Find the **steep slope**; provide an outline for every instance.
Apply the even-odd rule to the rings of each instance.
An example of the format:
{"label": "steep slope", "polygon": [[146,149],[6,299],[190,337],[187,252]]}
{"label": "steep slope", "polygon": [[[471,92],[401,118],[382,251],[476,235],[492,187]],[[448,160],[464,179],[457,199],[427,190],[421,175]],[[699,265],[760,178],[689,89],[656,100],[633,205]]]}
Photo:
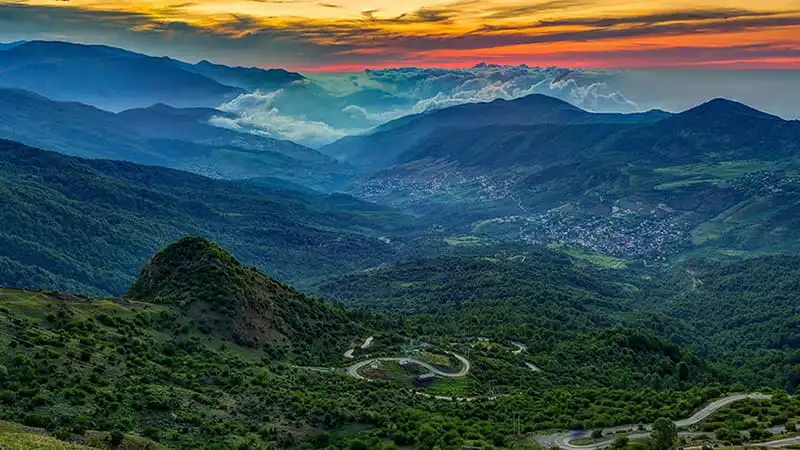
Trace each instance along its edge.
{"label": "steep slope", "polygon": [[177,306],[192,316],[201,316],[206,320],[211,319],[205,311],[219,314],[213,325],[231,340],[250,347],[260,347],[264,345],[281,345],[288,349],[298,346],[323,343],[335,354],[337,349],[346,347],[348,341],[359,335],[357,326],[346,318],[343,314],[328,307],[320,300],[312,300],[291,288],[249,267],[244,266],[229,253],[217,245],[201,237],[183,238],[159,252],[143,268],[139,277],[127,293],[125,298],[151,303]]}
{"label": "steep slope", "polygon": [[156,58],[105,46],[91,46],[60,42],[31,41],[0,52],[0,86],[29,90],[56,100],[76,101],[115,111],[161,103],[165,103],[178,107],[203,106],[216,106],[245,91],[238,88],[224,85],[202,75],[184,70],[167,58]]}
{"label": "steep slope", "polygon": [[206,235],[226,244],[241,258],[284,280],[299,280],[333,272],[356,270],[376,266],[392,257],[393,248],[377,239],[382,236],[391,236],[409,223],[405,215],[341,195],[328,196],[316,192],[219,181],[174,170],[114,161],[78,159],[36,149],[8,141],[0,141],[0,188],[4,200],[0,206],[0,216],[6,225],[0,231],[0,284],[23,287],[45,287],[97,293],[121,293],[130,283],[139,267],[155,250],[184,235]]}
{"label": "steep slope", "polygon": [[[347,414],[347,408],[377,408],[365,394],[376,391],[345,382],[343,378],[293,369],[290,364],[329,364],[326,353],[341,359],[339,331],[348,331],[353,324],[339,312],[268,280],[263,283],[251,278],[255,286],[270,287],[269,297],[242,299],[250,302],[274,300],[281,312],[297,312],[288,317],[301,327],[287,346],[273,340],[258,348],[242,346],[231,340],[230,323],[212,311],[197,315],[176,305],[143,303],[128,299],[96,298],[81,295],[0,289],[0,374],[3,386],[0,407],[4,419],[22,423],[25,427],[0,422],[0,447],[18,449],[79,449],[57,440],[31,434],[38,433],[99,448],[110,448],[110,434],[118,434],[123,443],[118,447],[131,450],[186,448],[205,449],[263,445],[283,449],[330,429],[357,421]],[[380,395],[388,402],[403,401],[402,393],[386,389]],[[176,282],[191,280],[192,273],[170,278]],[[250,430],[256,422],[258,434]],[[192,266],[200,270],[201,261]],[[328,411],[319,413],[323,404]]]}
{"label": "steep slope", "polygon": [[367,135],[347,137],[322,148],[321,151],[348,162],[365,171],[378,169],[397,163],[404,153],[426,143],[433,134],[441,130],[457,131],[499,126],[525,126],[545,124],[625,123],[629,124],[654,122],[669,115],[658,111],[641,114],[592,114],[558,99],[539,94],[534,94],[529,96],[513,100],[500,99],[487,103],[467,104],[404,117],[380,126]]}
{"label": "steep slope", "polygon": [[797,350],[800,343],[800,320],[798,316],[797,296],[800,291],[800,257],[795,255],[756,257],[734,262],[703,259],[689,261],[666,276],[659,277],[660,289],[654,290],[653,295],[641,296],[635,307],[652,309],[676,318],[693,328],[693,334],[705,338],[705,345],[697,346],[697,351],[711,358],[737,360],[741,371],[748,372],[750,377],[764,376],[784,381],[787,390],[794,391],[800,386],[800,370],[797,366],[800,354]]}
{"label": "steep slope", "polygon": [[245,134],[209,125],[209,119],[213,117],[227,117],[226,113],[209,108],[178,109],[160,104],[149,108],[130,110],[116,114],[78,103],[53,101],[26,91],[7,89],[0,89],[0,138],[12,139],[31,145],[79,157],[126,160],[142,164],[160,165],[190,171],[218,178],[237,179],[256,177],[277,177],[319,188],[330,189],[338,186],[349,177],[351,169],[316,151],[293,143],[249,134]]}

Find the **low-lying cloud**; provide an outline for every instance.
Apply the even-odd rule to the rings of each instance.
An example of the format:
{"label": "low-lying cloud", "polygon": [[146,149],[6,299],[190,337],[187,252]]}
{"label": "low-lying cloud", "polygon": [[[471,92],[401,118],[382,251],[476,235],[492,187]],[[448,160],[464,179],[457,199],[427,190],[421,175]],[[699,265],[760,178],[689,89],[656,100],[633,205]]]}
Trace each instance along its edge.
{"label": "low-lying cloud", "polygon": [[334,128],[323,122],[308,120],[302,117],[294,117],[283,114],[277,105],[276,100],[285,95],[283,89],[278,91],[266,93],[256,92],[241,95],[230,102],[220,106],[220,110],[238,115],[237,118],[224,117],[218,116],[211,119],[213,125],[238,131],[245,131],[264,136],[287,140],[315,147],[334,141],[347,135],[348,132]]}
{"label": "low-lying cloud", "polygon": [[339,96],[328,93],[315,95],[313,104],[304,110],[314,109],[314,116],[291,114],[292,106],[308,100],[308,92],[300,89],[282,90],[274,92],[246,94],[222,106],[222,110],[240,115],[239,119],[214,118],[214,124],[288,140],[315,147],[329,143],[344,136],[364,132],[375,126],[403,116],[469,103],[488,102],[498,99],[510,100],[534,94],[544,94],[562,99],[587,110],[598,112],[632,112],[641,110],[637,104],[608,87],[607,81],[615,76],[613,72],[517,66],[480,65],[468,69],[432,69],[408,68],[373,70],[365,70],[363,83],[354,82],[356,90],[375,90],[375,86],[386,93],[387,100],[349,103],[343,100],[362,98],[358,95]]}

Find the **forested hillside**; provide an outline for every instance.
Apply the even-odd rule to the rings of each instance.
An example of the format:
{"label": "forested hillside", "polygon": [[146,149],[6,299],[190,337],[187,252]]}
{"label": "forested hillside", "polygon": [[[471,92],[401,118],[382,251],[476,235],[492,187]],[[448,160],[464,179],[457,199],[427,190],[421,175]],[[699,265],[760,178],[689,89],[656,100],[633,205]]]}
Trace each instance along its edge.
{"label": "forested hillside", "polygon": [[800,307],[797,300],[800,289],[800,258],[793,256],[771,256],[748,259],[738,262],[696,261],[686,269],[663,280],[661,295],[644,296],[640,306],[659,310],[692,326],[697,337],[702,337],[704,343],[698,346],[698,351],[713,359],[734,362],[742,372],[753,378],[772,378],[774,383],[794,392],[800,384],[800,351]]}
{"label": "forested hillside", "polygon": [[0,188],[3,199],[0,212],[4,226],[0,233],[0,284],[17,287],[47,288],[88,293],[121,294],[131,283],[139,268],[151,254],[166,244],[185,235],[203,235],[212,237],[229,246],[237,256],[281,279],[297,281],[306,278],[373,267],[392,259],[393,247],[377,238],[403,231],[410,220],[403,214],[337,194],[327,195],[305,190],[297,191],[281,187],[218,181],[174,170],[142,166],[124,162],[77,159],[28,147],[8,141],[0,141]]}

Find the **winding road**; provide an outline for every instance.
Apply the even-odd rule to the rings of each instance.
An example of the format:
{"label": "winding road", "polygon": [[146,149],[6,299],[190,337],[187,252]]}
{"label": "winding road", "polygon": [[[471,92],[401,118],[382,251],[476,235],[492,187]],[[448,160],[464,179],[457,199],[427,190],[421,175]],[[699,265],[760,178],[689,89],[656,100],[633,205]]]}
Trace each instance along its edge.
{"label": "winding road", "polygon": [[[636,431],[637,426],[627,426],[606,428],[602,429],[603,435],[613,435],[593,443],[580,445],[571,443],[572,441],[591,438],[592,430],[588,430],[577,433],[571,432],[552,435],[541,435],[536,438],[542,446],[551,447],[555,446],[565,450],[597,450],[611,446],[617,437],[624,436],[631,440],[648,438],[653,425],[646,425],[644,430]],[[753,394],[738,394],[725,397],[712,402],[696,412],[688,418],[680,420],[674,422],[677,428],[686,428],[699,423],[723,408],[737,402],[749,399],[767,400],[772,398],[772,395],[755,393]],[[763,446],[771,446],[775,447],[789,445],[797,442],[800,438],[792,438],[758,445]],[[697,437],[708,433],[680,432],[679,437]]]}
{"label": "winding road", "polygon": [[346,370],[349,375],[360,380],[372,380],[363,376],[358,372],[364,367],[373,363],[384,361],[400,362],[404,361],[416,364],[426,369],[439,376],[449,378],[457,378],[466,376],[471,369],[471,364],[469,360],[462,356],[448,351],[447,353],[458,359],[462,366],[458,372],[444,372],[430,364],[413,358],[405,357],[385,357],[368,359],[349,366]]}
{"label": "winding road", "polygon": [[[365,342],[359,347],[362,349],[366,349],[371,345],[374,340],[374,336],[369,336],[371,337],[366,338]],[[348,359],[352,359],[354,358],[354,354],[355,348],[347,350],[344,354],[344,357]]]}

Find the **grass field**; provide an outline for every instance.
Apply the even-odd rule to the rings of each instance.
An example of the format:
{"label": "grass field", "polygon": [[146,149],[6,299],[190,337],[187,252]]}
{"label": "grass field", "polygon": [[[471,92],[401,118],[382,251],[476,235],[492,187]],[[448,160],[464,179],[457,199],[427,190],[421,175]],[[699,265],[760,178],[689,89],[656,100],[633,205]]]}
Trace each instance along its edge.
{"label": "grass field", "polygon": [[[28,427],[16,423],[0,421],[0,450],[27,450],[31,449],[44,450],[77,450],[104,449],[108,448],[109,432],[88,431],[82,435],[74,435],[71,440],[82,443],[77,444],[60,440],[51,436],[43,429]],[[165,450],[163,446],[148,439],[132,435],[126,435],[118,450]]]}
{"label": "grass field", "polygon": [[474,246],[481,245],[483,242],[481,238],[476,236],[471,236],[457,236],[447,237],[443,239],[448,245],[453,246]]}
{"label": "grass field", "polygon": [[653,189],[662,191],[676,189],[700,184],[717,183],[738,179],[747,174],[772,167],[772,163],[754,160],[739,160],[714,163],[701,163],[657,168],[653,170],[654,180],[657,184]]}
{"label": "grass field", "polygon": [[735,160],[716,163],[699,163],[686,165],[663,167],[654,169],[654,173],[670,175],[677,177],[708,177],[722,181],[736,179],[748,173],[766,169],[774,165],[768,162],[753,160]]}
{"label": "grass field", "polygon": [[626,260],[599,253],[591,252],[586,251],[577,247],[564,244],[551,244],[547,247],[555,250],[574,258],[579,259],[600,267],[619,270],[626,269],[628,268],[628,263]]}
{"label": "grass field", "polygon": [[470,382],[468,377],[458,378],[445,378],[439,377],[432,386],[426,389],[425,393],[433,395],[452,396],[458,397],[459,396],[469,396],[470,392],[469,388]]}
{"label": "grass field", "polygon": [[0,449],[7,450],[28,450],[32,449],[43,450],[87,450],[93,448],[85,446],[72,444],[54,438],[35,434],[19,433],[10,433],[0,432]]}

